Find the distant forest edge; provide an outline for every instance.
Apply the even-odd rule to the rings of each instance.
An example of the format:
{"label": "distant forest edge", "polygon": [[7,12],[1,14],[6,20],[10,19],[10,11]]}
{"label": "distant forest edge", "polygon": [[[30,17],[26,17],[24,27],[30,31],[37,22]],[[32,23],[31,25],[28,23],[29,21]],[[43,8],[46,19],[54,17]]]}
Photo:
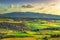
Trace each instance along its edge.
{"label": "distant forest edge", "polygon": [[28,12],[14,12],[10,13],[0,14],[0,18],[21,18],[34,19],[39,19],[37,18],[42,19],[48,19],[48,20],[52,19],[56,20],[60,20],[60,15],[56,15],[48,14],[40,13]]}

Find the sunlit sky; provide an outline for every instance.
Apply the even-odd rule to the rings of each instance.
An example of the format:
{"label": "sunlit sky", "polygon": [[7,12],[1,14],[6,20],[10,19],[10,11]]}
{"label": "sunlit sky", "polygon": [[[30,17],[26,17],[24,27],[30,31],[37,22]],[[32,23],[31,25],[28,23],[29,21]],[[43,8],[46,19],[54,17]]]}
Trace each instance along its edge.
{"label": "sunlit sky", "polygon": [[0,14],[8,13],[13,12],[31,12],[44,13],[49,14],[60,15],[60,0],[0,0]]}

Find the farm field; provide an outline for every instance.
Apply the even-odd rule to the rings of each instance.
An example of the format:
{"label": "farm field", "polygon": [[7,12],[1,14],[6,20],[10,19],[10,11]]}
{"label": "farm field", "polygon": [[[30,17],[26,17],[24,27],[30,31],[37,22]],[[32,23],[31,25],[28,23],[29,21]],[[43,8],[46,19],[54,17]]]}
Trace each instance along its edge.
{"label": "farm field", "polygon": [[[36,19],[32,20],[24,19],[20,20],[22,19],[17,20],[13,19],[8,19],[4,18],[0,20],[0,39],[3,40],[60,40],[60,22],[59,24],[60,20],[50,20]],[[23,21],[22,22],[22,20],[23,20]]]}

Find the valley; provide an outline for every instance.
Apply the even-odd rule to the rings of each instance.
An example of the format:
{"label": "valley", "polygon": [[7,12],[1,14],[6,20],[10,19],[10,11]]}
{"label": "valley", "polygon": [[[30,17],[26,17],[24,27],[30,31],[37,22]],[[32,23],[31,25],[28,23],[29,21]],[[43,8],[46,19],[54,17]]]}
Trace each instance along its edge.
{"label": "valley", "polygon": [[[54,40],[52,39],[57,40],[60,38],[60,20],[51,20],[43,19],[37,18],[39,19],[33,18],[35,19],[29,18],[31,19],[27,18],[22,18],[18,19],[10,18],[0,18],[0,39],[5,40],[11,40],[15,39],[18,40],[16,39],[21,40],[27,39],[26,40],[30,39],[32,40],[33,39],[34,40],[44,40],[42,39],[49,40]],[[31,36],[33,38],[31,39]],[[28,37],[29,37],[29,38],[28,39]]]}

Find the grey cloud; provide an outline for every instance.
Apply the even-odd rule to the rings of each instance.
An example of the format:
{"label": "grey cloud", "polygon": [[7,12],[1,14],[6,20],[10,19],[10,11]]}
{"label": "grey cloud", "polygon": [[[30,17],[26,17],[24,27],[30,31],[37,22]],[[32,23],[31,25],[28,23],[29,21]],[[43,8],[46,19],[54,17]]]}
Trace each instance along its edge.
{"label": "grey cloud", "polygon": [[31,8],[35,7],[29,4],[25,5],[23,5],[20,7],[27,8]]}

